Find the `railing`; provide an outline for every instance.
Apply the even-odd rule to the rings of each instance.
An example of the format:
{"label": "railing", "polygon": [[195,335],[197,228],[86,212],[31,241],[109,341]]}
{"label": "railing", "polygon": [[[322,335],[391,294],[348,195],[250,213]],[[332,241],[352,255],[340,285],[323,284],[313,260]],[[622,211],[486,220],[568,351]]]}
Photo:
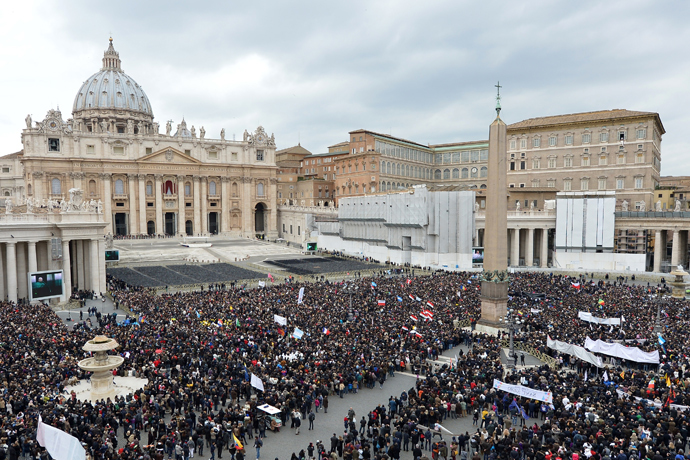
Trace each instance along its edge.
{"label": "railing", "polygon": [[[544,353],[537,350],[532,346],[513,339],[514,349],[528,353],[540,360],[544,362],[550,367],[557,371],[560,366],[560,361]],[[508,339],[504,338],[501,341],[501,346],[504,348],[508,348]]]}
{"label": "railing", "polygon": [[[528,218],[532,217],[537,218],[551,217],[555,217],[556,213],[555,209],[553,210],[525,210],[515,211],[513,210],[507,211],[507,218]],[[475,213],[477,218],[486,218],[486,210],[479,210]]]}

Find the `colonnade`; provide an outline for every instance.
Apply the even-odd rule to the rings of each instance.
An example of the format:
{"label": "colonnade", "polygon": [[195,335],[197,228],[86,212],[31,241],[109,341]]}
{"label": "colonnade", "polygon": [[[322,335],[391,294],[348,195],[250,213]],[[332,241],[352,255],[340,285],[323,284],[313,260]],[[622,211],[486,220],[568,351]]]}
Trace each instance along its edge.
{"label": "colonnade", "polygon": [[17,302],[18,299],[29,299],[29,287],[28,273],[38,271],[63,270],[63,281],[64,291],[68,298],[74,288],[81,290],[92,290],[98,293],[105,291],[105,261],[104,257],[105,243],[102,238],[96,239],[65,238],[59,239],[30,239],[22,240],[11,236],[10,238],[18,241],[10,241],[0,242],[0,298],[6,300]]}

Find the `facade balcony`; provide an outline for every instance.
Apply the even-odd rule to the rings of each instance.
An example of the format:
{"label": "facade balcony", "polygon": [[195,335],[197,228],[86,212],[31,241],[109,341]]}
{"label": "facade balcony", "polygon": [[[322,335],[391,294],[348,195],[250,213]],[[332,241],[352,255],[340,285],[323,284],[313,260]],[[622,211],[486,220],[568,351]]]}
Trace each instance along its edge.
{"label": "facade balcony", "polygon": [[120,201],[125,201],[128,199],[128,195],[126,194],[114,194],[112,198],[113,200]]}

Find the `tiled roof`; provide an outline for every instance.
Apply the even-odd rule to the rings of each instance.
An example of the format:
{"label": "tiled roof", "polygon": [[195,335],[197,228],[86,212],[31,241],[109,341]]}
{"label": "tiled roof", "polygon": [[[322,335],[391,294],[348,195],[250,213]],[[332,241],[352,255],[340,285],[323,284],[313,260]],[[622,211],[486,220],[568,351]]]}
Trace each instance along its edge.
{"label": "tiled roof", "polygon": [[11,159],[20,156],[22,156],[24,152],[25,151],[21,150],[20,151],[13,153],[5,155],[1,157],[0,158],[5,159]]}
{"label": "tiled roof", "polygon": [[662,133],[665,133],[658,113],[654,112],[633,111],[625,109],[615,109],[611,110],[607,110],[543,117],[532,118],[508,125],[507,130],[514,130],[541,127],[566,124],[606,121],[615,121],[620,119],[644,116],[652,116],[656,117],[662,129]]}

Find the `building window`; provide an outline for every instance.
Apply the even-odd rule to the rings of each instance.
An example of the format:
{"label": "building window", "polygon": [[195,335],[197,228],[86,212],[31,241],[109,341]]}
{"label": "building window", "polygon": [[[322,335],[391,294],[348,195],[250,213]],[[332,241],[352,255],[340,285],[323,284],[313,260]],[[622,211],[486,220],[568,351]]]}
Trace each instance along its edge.
{"label": "building window", "polygon": [[540,185],[540,180],[538,179],[532,179],[531,183],[532,185],[532,187],[539,187]]}
{"label": "building window", "polygon": [[152,153],[152,148],[148,147],[147,147],[145,151],[147,155]]}
{"label": "building window", "polygon": [[231,152],[231,159],[232,161],[236,161],[238,160],[238,156],[237,152]]}
{"label": "building window", "polygon": [[455,179],[459,179],[460,172],[458,168],[454,168],[452,171],[452,178]]}
{"label": "building window", "polygon": [[218,152],[216,151],[212,151],[208,152],[208,158],[212,160],[216,160],[218,157]]}
{"label": "building window", "polygon": [[264,161],[264,151],[262,150],[257,150],[256,153],[256,161]]}
{"label": "building window", "polygon": [[554,188],[556,187],[556,180],[554,179],[548,179],[547,182],[547,187]]}
{"label": "building window", "polygon": [[626,159],[624,154],[620,155],[618,155],[617,159],[617,163],[620,164],[624,164],[626,163]]}
{"label": "building window", "polygon": [[152,182],[147,182],[146,185],[146,195],[148,196],[152,196],[153,194],[153,186]]}
{"label": "building window", "polygon": [[636,130],[636,138],[639,139],[645,139],[646,137],[646,130],[645,128],[641,128]]}
{"label": "building window", "polygon": [[533,137],[533,148],[538,148],[540,147],[540,143],[541,139],[539,137],[535,137],[534,139]]}
{"label": "building window", "polygon": [[590,166],[590,157],[588,156],[583,156],[582,159],[582,166]]}
{"label": "building window", "polygon": [[526,149],[527,147],[527,139],[521,139],[520,148],[522,149]]}
{"label": "building window", "polygon": [[601,190],[605,190],[606,188],[606,178],[599,178],[598,181],[598,189]]}
{"label": "building window", "polygon": [[86,148],[86,153],[89,154],[94,154],[95,152],[95,146],[93,145],[87,145]]}
{"label": "building window", "polygon": [[487,177],[488,173],[488,169],[486,166],[482,166],[480,169],[480,177],[484,178]]}
{"label": "building window", "polygon": [[61,183],[60,179],[54,177],[51,181],[51,192],[53,195],[57,195],[61,194]]}
{"label": "building window", "polygon": [[607,156],[605,155],[601,155],[599,159],[599,165],[607,165]]}
{"label": "building window", "polygon": [[624,178],[617,178],[616,183],[616,189],[620,190],[624,189]]}
{"label": "building window", "polygon": [[565,144],[568,145],[573,145],[573,135],[571,134],[569,134],[565,136]]}
{"label": "building window", "polygon": [[635,188],[638,189],[642,189],[643,187],[643,177],[635,177]]}
{"label": "building window", "polygon": [[464,179],[470,178],[469,177],[469,169],[467,168],[462,168],[461,174],[461,178]]}
{"label": "building window", "polygon": [[565,157],[564,160],[564,167],[572,167],[572,157]]}
{"label": "building window", "polygon": [[548,167],[551,168],[556,168],[556,158],[549,158],[548,161]]}
{"label": "building window", "polygon": [[563,190],[566,191],[571,191],[572,189],[572,180],[570,179],[564,179],[563,184]]}
{"label": "building window", "polygon": [[264,195],[264,184],[260,182],[257,185],[257,196],[263,197]]}
{"label": "building window", "polygon": [[477,167],[473,167],[472,169],[471,167],[470,174],[471,178],[477,178],[478,176],[478,169]]}
{"label": "building window", "polygon": [[190,197],[191,195],[191,185],[188,181],[184,186],[184,193],[186,197]]}
{"label": "building window", "polygon": [[516,148],[516,141],[515,139],[511,139],[510,142],[510,148],[511,150],[515,150]]}
{"label": "building window", "polygon": [[532,169],[540,169],[540,159],[536,158],[533,159],[533,164]]}
{"label": "building window", "polygon": [[216,191],[216,185],[215,181],[210,181],[209,184],[209,195],[214,196],[217,194]]}
{"label": "building window", "polygon": [[601,133],[600,134],[600,143],[607,143],[609,139],[609,133],[607,132],[603,132]]}
{"label": "building window", "polygon": [[644,163],[644,154],[640,153],[639,152],[636,156],[636,163]]}
{"label": "building window", "polygon": [[434,179],[437,180],[441,180],[442,176],[442,173],[440,169],[436,169],[434,173]]}
{"label": "building window", "polygon": [[555,136],[550,136],[549,139],[549,146],[552,147],[556,146],[557,144],[557,137]]}
{"label": "building window", "polygon": [[626,135],[626,131],[619,131],[618,134],[618,140],[621,141],[625,141],[627,136]]}
{"label": "building window", "polygon": [[113,154],[120,155],[124,155],[124,147],[122,146],[114,146],[113,149]]}
{"label": "building window", "polygon": [[589,179],[587,178],[582,178],[580,182],[580,187],[582,191],[587,191],[589,188]]}
{"label": "building window", "polygon": [[124,184],[122,179],[117,179],[115,182],[115,195],[124,195]]}
{"label": "building window", "polygon": [[515,161],[511,161],[509,167],[510,170],[513,171],[515,170]]}
{"label": "building window", "polygon": [[582,136],[582,143],[585,144],[589,144],[591,141],[591,133],[583,133]]}
{"label": "building window", "polygon": [[48,151],[53,152],[59,152],[60,150],[60,140],[56,138],[49,138],[48,141]]}
{"label": "building window", "polygon": [[520,168],[521,170],[525,170],[526,168],[526,160],[525,162],[524,160],[520,162]]}
{"label": "building window", "polygon": [[10,173],[10,167],[2,167],[2,172],[5,173]]}

